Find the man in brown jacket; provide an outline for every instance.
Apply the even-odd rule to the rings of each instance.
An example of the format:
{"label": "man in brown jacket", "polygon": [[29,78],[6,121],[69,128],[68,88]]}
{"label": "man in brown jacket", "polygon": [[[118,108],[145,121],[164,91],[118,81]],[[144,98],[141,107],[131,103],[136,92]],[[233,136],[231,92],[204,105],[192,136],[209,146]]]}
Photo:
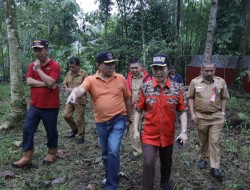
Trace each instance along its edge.
{"label": "man in brown jacket", "polygon": [[220,151],[219,136],[223,128],[225,119],[225,109],[228,98],[229,100],[229,95],[226,84],[224,79],[214,76],[215,72],[215,64],[211,61],[203,66],[201,72],[202,74],[191,81],[188,91],[187,95],[189,108],[192,120],[196,123],[196,127],[198,135],[200,142],[200,159],[198,162],[198,167],[202,169],[206,168],[207,163],[206,159],[209,157],[211,169],[211,175],[216,178],[222,178],[223,176],[220,170]]}
{"label": "man in brown jacket", "polygon": [[[86,94],[78,98],[76,103],[71,103],[66,104],[63,115],[65,120],[69,125],[71,129],[71,131],[64,137],[70,138],[74,138],[77,134],[77,144],[81,144],[84,143],[85,131],[85,110],[87,98]],[[65,92],[70,94],[72,90],[80,85],[87,76],[88,76],[86,72],[80,68],[80,63],[79,59],[75,57],[71,57],[68,61],[68,64],[69,70],[63,82]],[[75,111],[76,117],[74,121],[73,115]]]}

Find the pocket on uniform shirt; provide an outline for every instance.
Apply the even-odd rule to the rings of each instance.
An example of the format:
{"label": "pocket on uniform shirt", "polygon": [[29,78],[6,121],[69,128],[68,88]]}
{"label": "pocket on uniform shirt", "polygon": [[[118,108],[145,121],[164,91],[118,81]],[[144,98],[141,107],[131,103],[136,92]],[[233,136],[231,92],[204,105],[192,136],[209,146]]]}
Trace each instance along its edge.
{"label": "pocket on uniform shirt", "polygon": [[202,87],[196,87],[195,90],[197,92],[203,92],[204,90],[204,88]]}

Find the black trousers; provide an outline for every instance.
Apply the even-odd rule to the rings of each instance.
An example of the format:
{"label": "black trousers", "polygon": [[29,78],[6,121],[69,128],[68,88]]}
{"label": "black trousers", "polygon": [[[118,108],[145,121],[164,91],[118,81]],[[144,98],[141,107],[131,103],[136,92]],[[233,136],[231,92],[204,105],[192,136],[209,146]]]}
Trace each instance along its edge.
{"label": "black trousers", "polygon": [[154,184],[155,170],[155,166],[157,151],[159,151],[160,164],[161,180],[161,184],[163,185],[169,181],[171,173],[172,162],[173,146],[174,145],[170,145],[166,147],[159,147],[147,144],[142,144],[142,148],[144,160],[143,165],[143,171],[142,182],[143,190],[154,190]]}

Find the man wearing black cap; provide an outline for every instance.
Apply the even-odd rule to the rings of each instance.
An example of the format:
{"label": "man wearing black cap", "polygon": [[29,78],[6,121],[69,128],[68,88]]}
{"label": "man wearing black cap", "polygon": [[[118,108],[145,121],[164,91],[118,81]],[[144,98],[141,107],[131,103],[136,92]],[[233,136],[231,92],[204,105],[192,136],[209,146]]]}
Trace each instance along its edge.
{"label": "man wearing black cap", "polygon": [[57,117],[58,115],[60,102],[59,101],[59,90],[58,85],[60,73],[60,65],[48,56],[48,41],[44,39],[35,39],[32,46],[34,54],[37,60],[29,65],[28,70],[26,82],[31,87],[30,98],[30,107],[27,114],[23,129],[23,143],[22,141],[23,156],[20,160],[12,163],[13,167],[23,168],[31,165],[32,161],[32,157],[34,150],[34,135],[36,131],[41,120],[42,120],[47,134],[47,141],[48,153],[42,162],[45,164],[53,163],[57,154],[58,137],[57,124]]}
{"label": "man wearing black cap", "polygon": [[[180,116],[181,126],[181,133],[177,138],[185,145],[187,141],[187,136],[186,132],[187,126],[187,120],[181,87],[182,85],[178,83],[170,81],[168,77],[168,66],[169,68],[168,57],[166,54],[155,54],[151,66],[153,76],[153,80],[143,83],[139,92],[135,106],[134,124],[133,128],[135,133],[133,137],[137,142],[141,141],[144,160],[143,167],[143,177],[142,175],[143,190],[154,190],[155,162],[157,151],[159,151],[159,154],[161,166],[161,185],[164,190],[171,190],[172,188],[169,182],[170,178],[172,162],[172,157],[174,140],[175,126],[176,111],[181,112]],[[144,112],[143,122],[141,137],[138,130],[139,125],[139,121],[143,112]]]}
{"label": "man wearing black cap", "polygon": [[86,92],[90,93],[94,110],[96,126],[100,144],[102,157],[105,168],[105,175],[106,179],[104,185],[106,190],[116,190],[118,186],[119,180],[118,174],[120,165],[120,147],[124,131],[131,123],[131,103],[130,98],[131,94],[126,84],[125,79],[122,75],[115,72],[115,64],[118,60],[114,56],[112,52],[108,51],[102,51],[97,56],[97,62],[98,70],[95,75],[90,76],[85,79],[81,85],[73,90],[68,98],[67,103],[76,101],[78,97],[82,96]]}

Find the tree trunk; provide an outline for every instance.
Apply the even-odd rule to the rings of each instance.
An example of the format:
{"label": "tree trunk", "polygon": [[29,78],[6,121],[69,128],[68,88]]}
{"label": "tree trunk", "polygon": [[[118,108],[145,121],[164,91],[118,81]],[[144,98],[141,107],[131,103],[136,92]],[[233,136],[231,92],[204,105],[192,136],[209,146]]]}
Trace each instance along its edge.
{"label": "tree trunk", "polygon": [[8,118],[5,123],[0,126],[0,130],[8,129],[15,126],[22,126],[24,119],[25,116],[27,112],[27,107],[26,103],[24,90],[22,82],[22,71],[20,57],[21,57],[21,53],[19,45],[19,40],[16,19],[16,11],[15,0],[4,0],[5,20],[7,28],[8,45],[9,49],[10,69],[10,79],[11,93],[10,114]]}
{"label": "tree trunk", "polygon": [[245,23],[242,30],[240,44],[239,51],[240,55],[238,60],[237,63],[237,72],[236,76],[238,76],[242,70],[243,68],[243,59],[245,55],[246,51],[246,49],[248,41],[248,37],[250,30],[250,0],[248,0],[247,3],[245,11]]}
{"label": "tree trunk", "polygon": [[[140,4],[141,18],[141,41],[142,45],[143,59],[143,64],[146,64],[146,50],[145,46],[146,48],[145,41],[145,37],[144,24],[145,20],[144,11],[144,4],[143,0],[140,0]],[[147,68],[147,65],[144,66]]]}
{"label": "tree trunk", "polygon": [[213,44],[214,38],[214,34],[216,26],[216,20],[218,5],[218,0],[211,0],[211,7],[209,19],[208,26],[207,37],[205,46],[204,55],[203,64],[205,64],[211,60],[212,58]]}

